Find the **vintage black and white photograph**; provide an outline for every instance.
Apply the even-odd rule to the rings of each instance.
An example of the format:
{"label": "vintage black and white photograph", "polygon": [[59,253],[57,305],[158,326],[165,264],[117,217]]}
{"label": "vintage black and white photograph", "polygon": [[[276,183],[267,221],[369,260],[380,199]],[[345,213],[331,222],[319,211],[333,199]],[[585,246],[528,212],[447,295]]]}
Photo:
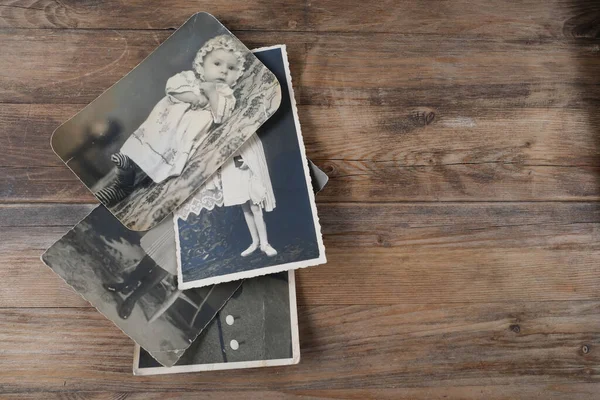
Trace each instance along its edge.
{"label": "vintage black and white photograph", "polygon": [[139,231],[150,229],[174,211],[235,153],[278,108],[281,100],[281,89],[277,78],[238,39],[210,14],[198,12],[133,70],[89,105],[55,131],[51,141],[54,151],[107,208],[128,228]]}
{"label": "vintage black and white photograph", "polygon": [[207,327],[173,367],[162,367],[144,350],[136,345],[134,353],[134,375],[150,375],[230,369],[249,368],[297,364],[300,359],[300,347],[299,342],[294,271],[285,272],[247,279]]}
{"label": "vintage black and white photograph", "polygon": [[[126,228],[101,204],[42,255],[42,261],[52,269],[81,295],[137,343],[142,346],[163,365],[173,365],[237,289],[242,282],[234,282],[185,291],[178,290],[174,256],[174,245],[169,246],[173,250],[164,256],[166,260],[159,266],[143,247],[150,249],[166,248],[159,240],[164,224],[157,227],[158,232],[139,233]],[[172,223],[170,219],[168,228],[172,231]],[[145,236],[152,238],[142,243]]]}
{"label": "vintage black and white photograph", "polygon": [[233,156],[214,176],[175,213],[179,282],[180,289],[187,289],[325,263],[326,259],[316,209],[309,167],[306,157],[292,89],[285,45],[255,50],[255,55],[279,78],[283,93],[281,107]]}

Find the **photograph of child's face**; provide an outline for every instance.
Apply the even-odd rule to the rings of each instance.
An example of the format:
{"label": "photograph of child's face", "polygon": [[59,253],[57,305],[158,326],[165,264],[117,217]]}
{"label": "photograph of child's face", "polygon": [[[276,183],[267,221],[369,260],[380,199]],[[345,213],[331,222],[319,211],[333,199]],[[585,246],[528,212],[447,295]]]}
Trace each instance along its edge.
{"label": "photograph of child's face", "polygon": [[235,84],[240,68],[240,61],[233,53],[223,49],[216,49],[207,54],[204,59],[204,75],[207,82],[224,83],[231,87]]}
{"label": "photograph of child's face", "polygon": [[147,231],[171,214],[232,156],[278,108],[281,100],[281,89],[277,79],[238,39],[210,14],[198,12],[126,76],[54,132],[51,142],[54,151],[90,190],[124,226],[135,231]]}

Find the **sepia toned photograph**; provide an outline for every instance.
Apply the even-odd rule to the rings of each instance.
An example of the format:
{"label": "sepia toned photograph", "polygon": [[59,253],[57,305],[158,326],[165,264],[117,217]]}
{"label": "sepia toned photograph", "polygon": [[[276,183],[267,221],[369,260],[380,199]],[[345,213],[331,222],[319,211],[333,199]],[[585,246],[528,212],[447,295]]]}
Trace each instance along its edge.
{"label": "sepia toned photograph", "polygon": [[149,230],[175,210],[236,152],[279,107],[281,99],[281,88],[276,76],[212,15],[198,12],[131,72],[54,132],[51,142],[54,151],[107,208],[129,229],[140,231]]}
{"label": "sepia toned photograph", "polygon": [[221,310],[207,328],[203,331],[175,365],[171,367],[163,367],[139,346],[135,346],[133,371],[135,375],[150,375],[273,366],[297,364],[300,359],[300,355],[294,270],[270,275],[247,279]]}
{"label": "sepia toned photograph", "polygon": [[[168,366],[173,365],[241,284],[236,282],[184,291],[178,289],[174,251],[164,257],[160,266],[145,252],[144,247],[151,249],[158,244],[161,232],[138,233],[127,229],[101,204],[70,231],[48,249],[42,256],[42,261],[61,277],[81,295],[137,343],[145,348],[160,364]],[[153,236],[152,240],[142,242],[146,235]],[[173,223],[168,219],[170,231]]]}
{"label": "sepia toned photograph", "polygon": [[204,286],[320,264],[327,262],[311,184],[311,172],[306,157],[291,82],[285,45],[254,50],[255,54],[277,77],[281,84],[283,95],[280,109],[234,154],[216,174],[175,213],[175,236],[177,244],[179,289]]}

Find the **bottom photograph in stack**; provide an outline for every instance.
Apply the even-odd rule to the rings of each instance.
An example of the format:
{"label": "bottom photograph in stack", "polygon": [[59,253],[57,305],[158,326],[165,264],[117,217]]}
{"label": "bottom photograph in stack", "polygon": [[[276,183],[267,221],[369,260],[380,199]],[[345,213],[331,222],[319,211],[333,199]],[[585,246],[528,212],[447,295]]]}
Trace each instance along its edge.
{"label": "bottom photograph in stack", "polygon": [[133,371],[135,375],[151,375],[274,366],[298,364],[300,355],[294,270],[262,276],[245,280],[241,286],[211,322],[186,351],[173,367],[163,367],[139,345],[135,345]]}

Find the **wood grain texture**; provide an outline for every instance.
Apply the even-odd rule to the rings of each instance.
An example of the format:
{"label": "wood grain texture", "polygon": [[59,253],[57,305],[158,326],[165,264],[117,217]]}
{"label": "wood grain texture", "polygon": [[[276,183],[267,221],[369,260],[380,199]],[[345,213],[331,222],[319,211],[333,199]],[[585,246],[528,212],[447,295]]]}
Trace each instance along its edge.
{"label": "wood grain texture", "polygon": [[[325,171],[331,178],[328,185],[319,197],[318,203],[346,201],[370,202],[421,201],[577,201],[599,200],[600,196],[599,167],[530,166],[517,164],[493,163],[420,166],[406,166],[396,161],[384,162],[334,160],[315,160],[315,164]],[[28,202],[85,203],[96,202],[95,198],[66,167],[0,167],[0,203]]]}
{"label": "wood grain texture", "polygon": [[[307,153],[310,158],[323,160],[374,161],[396,161],[405,166],[496,163],[547,166],[600,166],[600,139],[587,132],[600,132],[600,117],[594,107],[551,108],[503,108],[488,106],[470,109],[449,105],[441,109],[418,107],[407,109],[390,106],[339,106],[334,108],[320,105],[301,105],[298,110]],[[55,167],[64,165],[49,146],[51,134],[61,124],[82,109],[84,105],[72,104],[0,104],[0,147],[4,150],[0,167]]]}
{"label": "wood grain texture", "polygon": [[[600,61],[597,56],[597,46],[591,41],[568,42],[539,40],[533,41],[481,39],[465,39],[436,35],[363,34],[349,33],[324,34],[289,32],[239,32],[239,38],[250,48],[285,43],[288,47],[291,69],[300,104],[348,105],[390,105],[407,107],[426,106],[440,108],[448,104],[476,107],[486,100],[490,105],[511,106],[559,107],[599,101],[595,76],[600,72]],[[170,32],[161,31],[20,29],[0,30],[0,45],[11,57],[0,58],[0,67],[3,71],[3,83],[0,89],[0,102],[19,103],[89,103],[143,60],[155,47],[169,36]]]}
{"label": "wood grain texture", "polygon": [[[0,398],[156,399],[160,398],[255,399],[598,399],[600,220],[600,57],[600,7],[595,0],[484,0],[464,1],[384,0],[372,2],[330,0],[170,1],[168,6],[158,0],[0,0],[0,281]],[[53,130],[126,74],[197,10],[212,12],[249,47],[286,43],[307,153],[332,179],[317,199],[328,258],[326,265],[299,271],[297,277],[302,361],[298,366],[169,376],[133,377],[131,371],[132,342],[39,261],[39,255],[93,209],[95,200],[51,151],[48,141]]]}
{"label": "wood grain texture", "polygon": [[124,2],[117,0],[108,0],[100,3],[74,0],[1,0],[0,5],[0,28],[12,28],[145,29],[175,29],[185,22],[191,15],[199,11],[207,11],[219,18],[226,26],[241,30],[279,31],[362,32],[381,32],[409,34],[438,34],[465,37],[554,38],[578,36],[590,36],[597,33],[593,25],[585,30],[567,29],[573,25],[579,26],[594,19],[600,12],[597,2],[591,0],[574,1],[562,0],[541,1],[535,0],[508,2],[500,0],[442,1],[431,4],[424,2],[405,0],[386,0],[373,3],[356,3],[337,0],[323,0],[316,2],[306,0],[274,1],[259,0],[222,2],[211,0],[188,2],[179,1],[166,8],[160,0],[136,0]]}
{"label": "wood grain texture", "polygon": [[[548,392],[560,391],[560,384],[597,383],[598,348],[600,342],[594,333],[600,328],[599,303],[595,301],[577,302],[539,302],[492,304],[357,306],[316,306],[298,309],[303,360],[298,366],[253,369],[151,377],[135,377],[131,375],[131,342],[110,322],[92,309],[34,309],[0,310],[0,349],[7,357],[0,358],[0,376],[5,393],[51,391],[55,392],[100,391],[126,392],[147,391],[215,391],[272,390],[308,395],[315,391],[361,389],[365,392],[375,389],[425,387],[434,390],[444,386],[517,385],[545,385]],[[31,372],[24,377],[23,370]]]}
{"label": "wood grain texture", "polygon": [[[558,109],[515,108],[463,109],[455,106],[443,109],[421,108],[402,110],[389,106],[342,106],[333,108],[317,105],[306,105],[299,108],[307,153],[331,178],[330,184],[319,197],[319,202],[354,201],[449,201],[492,200],[516,201],[547,200],[590,200],[599,198],[598,159],[599,137],[588,133],[600,131],[600,119],[591,108]],[[0,202],[95,202],[94,198],[62,163],[48,145],[52,131],[62,122],[81,109],[82,105],[20,104],[0,104],[0,147],[4,149],[4,156],[0,163]]]}
{"label": "wood grain texture", "polygon": [[[300,305],[407,304],[461,303],[466,301],[485,302],[599,299],[600,276],[597,269],[600,252],[600,205],[596,203],[499,203],[429,204],[320,204],[319,211],[328,258],[327,265],[298,271],[297,281]],[[0,307],[86,307],[86,303],[57,276],[39,261],[39,255],[92,210],[92,205],[50,205],[5,205],[0,209],[0,278],[7,284],[0,294]],[[22,295],[22,282],[37,281],[25,299]]]}
{"label": "wood grain texture", "polygon": [[[447,399],[458,398],[465,400],[479,399],[484,398],[490,400],[513,400],[519,398],[531,400],[562,400],[569,396],[584,400],[592,400],[597,398],[594,383],[577,383],[579,384],[499,385],[478,385],[453,387],[449,386],[440,387],[410,388],[399,387],[392,389],[343,389],[262,391],[264,390],[240,391],[231,390],[225,392],[202,390],[202,399],[214,400],[240,398],[251,400],[325,400],[338,399],[361,400],[398,400],[402,399],[417,400]],[[156,391],[150,392],[109,392],[103,391],[91,392],[79,391],[75,393],[71,392],[36,392],[8,394],[4,396],[7,400],[18,399],[92,399],[96,400],[149,399],[198,399],[198,393],[172,390],[167,392]]]}

